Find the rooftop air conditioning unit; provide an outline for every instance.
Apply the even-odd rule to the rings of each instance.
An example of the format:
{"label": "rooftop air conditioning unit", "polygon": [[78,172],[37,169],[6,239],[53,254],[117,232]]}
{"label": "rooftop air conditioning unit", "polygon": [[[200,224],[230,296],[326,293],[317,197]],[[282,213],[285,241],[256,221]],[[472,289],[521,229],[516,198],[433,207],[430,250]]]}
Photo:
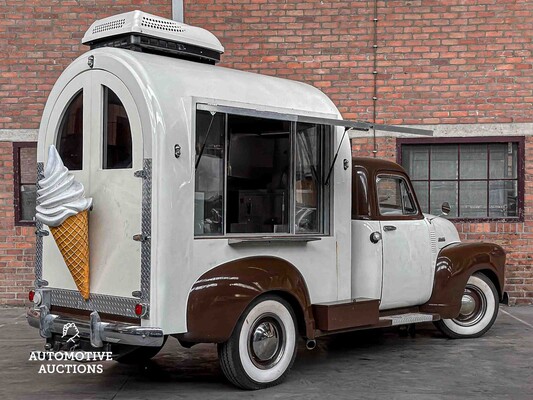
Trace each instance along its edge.
{"label": "rooftop air conditioning unit", "polygon": [[211,64],[219,62],[224,49],[217,37],[210,32],[202,28],[191,26],[172,20],[163,18],[137,10],[109,17],[95,21],[89,28],[82,39],[83,44],[89,45],[92,49],[102,47],[112,47],[123,48],[131,50],[158,54]]}

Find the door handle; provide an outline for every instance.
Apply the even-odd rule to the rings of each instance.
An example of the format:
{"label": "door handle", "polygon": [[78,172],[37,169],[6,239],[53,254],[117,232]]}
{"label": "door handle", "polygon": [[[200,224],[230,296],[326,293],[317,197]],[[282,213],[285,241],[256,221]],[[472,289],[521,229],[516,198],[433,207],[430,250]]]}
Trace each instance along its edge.
{"label": "door handle", "polygon": [[388,225],[386,225],[383,227],[384,231],[393,231],[397,229],[396,226]]}

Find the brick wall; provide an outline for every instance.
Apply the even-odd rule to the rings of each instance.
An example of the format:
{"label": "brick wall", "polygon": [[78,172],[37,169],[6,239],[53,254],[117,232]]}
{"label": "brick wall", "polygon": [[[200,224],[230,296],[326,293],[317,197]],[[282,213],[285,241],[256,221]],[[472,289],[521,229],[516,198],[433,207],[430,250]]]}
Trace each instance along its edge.
{"label": "brick wall", "polygon": [[81,39],[91,23],[96,19],[132,10],[139,9],[165,17],[171,17],[171,0],[31,0],[7,0],[0,3],[0,129],[38,128],[45,101],[54,83],[64,69],[74,59],[89,48],[81,44]]}
{"label": "brick wall", "polygon": [[[378,122],[402,124],[481,123],[531,122],[533,97],[533,28],[533,2],[529,0],[431,0],[391,1],[378,1]],[[209,0],[201,1],[185,0],[185,18],[188,23],[211,29],[221,40],[226,49],[223,61],[226,66],[304,81],[320,88],[334,100],[345,118],[370,119],[372,115],[372,57],[373,1],[275,0]]]}
{"label": "brick wall", "polygon": [[[383,122],[413,124],[517,122],[530,122],[533,97],[533,30],[531,26],[533,2],[529,0],[441,0],[378,1],[378,119]],[[308,82],[322,89],[334,100],[346,118],[370,119],[372,112],[372,36],[373,1],[266,0],[185,0],[185,18],[188,23],[205,27],[217,34],[225,46],[224,65]],[[41,1],[8,0],[0,3],[0,99],[0,128],[37,128],[46,97],[61,71],[86,48],[79,42],[87,27],[98,18],[138,8],[167,17],[171,15],[170,0],[68,1]]]}
{"label": "brick wall", "polygon": [[[489,241],[500,245],[507,251],[506,274],[506,284],[505,289],[510,296],[510,305],[533,304],[533,271],[531,267],[533,260],[533,194],[533,165],[526,163],[525,174],[524,222],[491,222],[481,223],[459,222],[455,223],[462,241]],[[376,141],[377,157],[397,161],[396,146],[396,139],[388,137],[378,137]],[[373,155],[374,143],[371,137],[352,138],[352,151],[354,155],[372,157]],[[533,137],[527,136],[525,143],[525,159],[533,159]]]}
{"label": "brick wall", "polygon": [[24,305],[29,289],[33,286],[34,276],[34,262],[35,228],[31,226],[14,226],[14,186],[13,163],[13,145],[9,142],[0,142],[0,304]]}
{"label": "brick wall", "polygon": [[[378,2],[377,122],[401,124],[506,123],[533,122],[533,28],[533,0],[432,0],[382,1]],[[184,0],[186,23],[206,27],[219,37],[227,50],[221,65],[308,82],[321,89],[331,97],[346,118],[368,120],[372,119],[373,73],[373,1],[278,0]],[[0,129],[37,128],[46,97],[61,71],[87,48],[79,43],[83,33],[95,19],[137,8],[166,17],[171,15],[170,0],[7,0],[0,3]],[[32,249],[19,250],[32,240],[32,229],[13,227],[11,144],[0,142],[0,303],[21,303],[32,278],[28,273]],[[511,248],[508,287],[517,303],[533,302],[533,277],[527,251],[533,249],[532,196],[533,172],[526,162],[526,221],[522,224],[462,224],[457,226],[465,239],[491,238]],[[377,156],[395,160],[395,138],[379,138]],[[372,154],[372,143],[364,138],[353,141],[356,154]],[[528,160],[533,156],[532,144],[528,138],[526,156]]]}
{"label": "brick wall", "polygon": [[[0,2],[0,129],[38,129],[45,101],[54,83],[66,66],[89,48],[81,44],[81,38],[88,27],[95,19],[123,12],[139,9],[166,17],[171,17],[171,0],[116,0],[112,1],[90,0],[73,1],[67,0],[9,0]],[[19,305],[26,301],[29,288],[33,286],[33,263],[35,238],[33,226],[14,226],[13,167],[13,147],[11,142],[0,142],[0,304]]]}

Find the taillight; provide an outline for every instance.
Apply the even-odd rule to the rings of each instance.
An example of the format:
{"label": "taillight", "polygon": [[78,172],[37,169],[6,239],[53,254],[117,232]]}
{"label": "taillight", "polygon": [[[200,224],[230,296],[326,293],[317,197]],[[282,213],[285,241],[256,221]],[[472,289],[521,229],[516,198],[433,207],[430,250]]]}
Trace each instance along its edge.
{"label": "taillight", "polygon": [[35,292],[34,290],[30,290],[28,296],[29,301],[32,302],[34,301]]}
{"label": "taillight", "polygon": [[144,304],[140,303],[135,305],[135,314],[140,317],[143,317],[147,312],[147,306]]}
{"label": "taillight", "polygon": [[40,292],[35,292],[33,300],[35,306],[39,306],[41,304],[42,300],[42,293]]}

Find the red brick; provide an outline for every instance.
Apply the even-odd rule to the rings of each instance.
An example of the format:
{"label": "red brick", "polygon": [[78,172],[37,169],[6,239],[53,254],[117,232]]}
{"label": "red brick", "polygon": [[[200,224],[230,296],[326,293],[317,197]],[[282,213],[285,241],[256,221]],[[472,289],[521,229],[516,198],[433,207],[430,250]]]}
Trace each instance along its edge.
{"label": "red brick", "polygon": [[[532,1],[519,2],[476,0],[468,1],[421,2],[414,8],[401,1],[378,1],[378,83],[377,122],[400,124],[417,124],[533,122],[531,107],[533,100],[533,31],[530,26],[533,10]],[[331,97],[345,117],[361,120],[372,118],[373,73],[372,22],[373,1],[332,2],[294,0],[276,1],[250,0],[244,5],[233,0],[186,0],[185,5],[186,22],[213,30],[227,49],[220,65],[298,80],[315,85]],[[0,129],[38,128],[43,107],[54,82],[67,65],[87,48],[79,43],[83,33],[95,19],[136,8],[167,17],[171,15],[170,0],[129,0],[93,2],[52,2],[41,0],[29,2],[9,0],[0,4],[0,48],[2,52],[0,66]],[[526,188],[526,222],[518,224],[502,224],[486,227],[465,223],[456,225],[467,241],[483,234],[508,245],[516,244],[517,248],[510,251],[508,272],[528,280],[529,292],[512,291],[522,303],[532,302],[533,273],[527,255],[533,247],[533,239],[526,235],[533,232],[533,185]],[[12,220],[12,149],[10,144],[0,144],[0,251],[34,241],[32,229],[14,228]],[[377,156],[395,160],[395,139],[379,137]],[[372,139],[360,138],[353,142],[354,152],[372,155]],[[533,157],[533,145],[528,141],[528,159]],[[16,259],[31,268],[31,261]],[[0,269],[10,262],[0,259]],[[528,171],[528,179],[533,180],[533,171]],[[21,302],[18,296],[11,301]],[[19,241],[14,236],[26,238]]]}

